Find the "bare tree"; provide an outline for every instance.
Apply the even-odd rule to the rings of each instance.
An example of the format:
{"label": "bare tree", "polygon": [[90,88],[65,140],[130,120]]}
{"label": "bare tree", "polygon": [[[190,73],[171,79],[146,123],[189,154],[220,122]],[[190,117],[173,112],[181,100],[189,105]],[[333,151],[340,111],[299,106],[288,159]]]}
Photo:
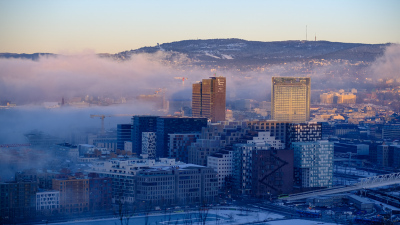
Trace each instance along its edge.
{"label": "bare tree", "polygon": [[[114,213],[118,218],[119,222],[120,220],[120,225],[129,225],[129,222],[130,218],[134,215],[135,207],[130,213],[128,205],[125,201],[124,202],[120,196],[119,199],[117,201],[117,211],[114,211]],[[116,223],[115,223],[116,225],[118,224]]]}
{"label": "bare tree", "polygon": [[198,212],[198,216],[199,224],[204,225],[205,225],[207,218],[210,207],[208,206],[206,202],[205,202],[199,207]]}

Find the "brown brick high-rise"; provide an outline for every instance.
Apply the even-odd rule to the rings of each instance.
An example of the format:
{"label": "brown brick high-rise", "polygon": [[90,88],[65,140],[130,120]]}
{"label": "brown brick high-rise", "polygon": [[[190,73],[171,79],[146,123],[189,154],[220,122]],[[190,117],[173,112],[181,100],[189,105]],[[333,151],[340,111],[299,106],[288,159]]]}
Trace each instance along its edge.
{"label": "brown brick high-rise", "polygon": [[211,122],[225,121],[226,99],[226,77],[210,77],[210,79],[203,79],[202,82],[197,83],[193,84],[192,97],[192,117],[205,117],[211,119]]}

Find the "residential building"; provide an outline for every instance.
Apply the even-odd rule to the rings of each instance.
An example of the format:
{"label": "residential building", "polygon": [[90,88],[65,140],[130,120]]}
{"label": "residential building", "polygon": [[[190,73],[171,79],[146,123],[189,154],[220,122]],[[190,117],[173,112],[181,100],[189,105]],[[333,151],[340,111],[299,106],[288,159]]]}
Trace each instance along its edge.
{"label": "residential building", "polygon": [[400,140],[400,124],[394,124],[390,125],[387,125],[383,126],[382,131],[382,139],[387,140]]}
{"label": "residential building", "polygon": [[270,150],[270,145],[264,142],[254,142],[250,141],[245,144],[233,144],[233,155],[234,167],[233,171],[234,189],[236,192],[236,194],[242,194],[251,195],[253,187],[252,188],[253,180],[252,178],[253,174],[252,167],[253,161],[253,156],[252,151],[257,149],[262,150]]}
{"label": "residential building", "polygon": [[59,191],[54,191],[52,190],[48,191],[36,192],[36,211],[41,211],[46,214],[47,213],[52,214],[59,211],[60,205],[60,198],[59,200],[60,195]]}
{"label": "residential building", "polygon": [[175,133],[183,133],[201,132],[202,128],[207,126],[207,118],[181,117],[159,117],[156,122],[157,122],[156,128],[157,142],[157,148],[156,157],[167,157],[169,154],[169,147],[168,149],[169,140],[168,135]]}
{"label": "residential building", "polygon": [[33,181],[13,181],[11,182],[4,182],[0,183],[0,221],[5,224],[15,224],[21,222],[27,221],[31,218],[35,217],[36,209],[36,200],[37,186],[37,182]]}
{"label": "residential building", "polygon": [[136,178],[137,184],[137,198],[138,202],[145,202],[152,205],[187,204],[200,203],[211,203],[215,201],[218,193],[217,173],[211,168],[190,164],[182,164],[178,166],[158,167],[149,167],[139,172]]}
{"label": "residential building", "polygon": [[288,122],[272,120],[261,120],[259,121],[248,121],[247,124],[250,130],[258,132],[270,132],[270,136],[275,137],[276,139],[281,141],[281,142],[286,144],[288,140],[287,136],[290,123]]}
{"label": "residential building", "polygon": [[264,149],[254,149],[252,152],[252,194],[257,197],[269,198],[282,194],[287,194],[292,193],[293,189],[293,150],[286,150]]}
{"label": "residential building", "polygon": [[168,135],[169,141],[169,155],[168,153],[169,158],[173,158],[179,161],[186,163],[188,163],[189,154],[188,151],[189,146],[197,140],[200,136],[200,132],[195,132],[191,133],[178,133],[170,134]]}
{"label": "residential building", "polygon": [[210,79],[203,79],[202,82],[197,83],[193,84],[192,97],[192,116],[197,117],[205,117],[211,120],[211,122],[225,121],[226,101],[226,77],[210,77]]}
{"label": "residential building", "polygon": [[287,130],[287,135],[285,136],[289,139],[286,142],[286,147],[288,148],[292,148],[291,144],[294,142],[314,142],[322,139],[322,128],[321,123],[313,122],[308,122],[306,123],[295,123],[289,124],[289,126]]}
{"label": "residential building", "polygon": [[177,166],[185,164],[174,160],[176,159],[160,158],[156,161],[155,159],[150,159],[146,157],[141,157],[139,158],[127,158],[113,159],[106,161],[96,162],[91,169],[86,172],[99,174],[100,177],[108,177],[112,179],[112,199],[113,203],[120,201],[130,204],[134,203],[136,200],[136,185],[135,176],[143,169],[151,167],[159,167],[159,168],[171,166]]}
{"label": "residential building", "polygon": [[89,185],[89,179],[85,179],[73,177],[72,175],[67,178],[63,178],[53,179],[53,189],[60,192],[60,213],[80,213],[89,211],[89,192],[90,194]]}
{"label": "residential building", "polygon": [[248,132],[247,126],[245,122],[232,122],[224,121],[226,122],[213,123],[203,128],[199,139],[189,147],[189,155],[188,159],[189,163],[205,166],[207,165],[207,156],[217,152],[223,149],[227,146],[230,146],[246,136]]}
{"label": "residential building", "polygon": [[312,188],[331,187],[333,179],[333,156],[334,148],[333,143],[326,141],[319,141],[315,142],[297,142],[291,143],[294,151],[294,173],[295,185],[299,188]]}
{"label": "residential building", "polygon": [[310,120],[310,110],[311,88],[311,77],[272,77],[271,101],[272,119],[280,121],[286,121],[290,122],[299,123],[305,122]]}
{"label": "residential building", "polygon": [[89,173],[88,178],[89,176],[89,191],[90,189],[89,198],[89,208],[91,211],[102,210],[111,210],[112,196],[112,179],[108,177],[100,177],[99,174],[93,173]]}
{"label": "residential building", "polygon": [[227,183],[225,179],[228,177],[233,175],[233,151],[231,150],[222,150],[220,151],[215,153],[208,156],[207,161],[207,167],[213,168],[217,173],[218,184],[218,188],[222,190],[223,189],[225,188],[226,183]]}

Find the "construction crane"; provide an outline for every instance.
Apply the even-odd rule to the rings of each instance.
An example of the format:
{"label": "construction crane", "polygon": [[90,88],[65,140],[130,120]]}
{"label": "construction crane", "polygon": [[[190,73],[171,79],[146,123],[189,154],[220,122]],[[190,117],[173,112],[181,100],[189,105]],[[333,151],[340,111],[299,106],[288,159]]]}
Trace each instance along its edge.
{"label": "construction crane", "polygon": [[90,117],[91,118],[99,117],[101,120],[101,134],[104,134],[105,132],[104,123],[104,119],[107,117],[131,117],[135,115],[131,114],[122,114],[106,115],[97,115],[91,114]]}
{"label": "construction crane", "polygon": [[184,81],[189,79],[186,77],[174,77],[174,79],[177,79],[182,80],[182,86],[184,86]]}

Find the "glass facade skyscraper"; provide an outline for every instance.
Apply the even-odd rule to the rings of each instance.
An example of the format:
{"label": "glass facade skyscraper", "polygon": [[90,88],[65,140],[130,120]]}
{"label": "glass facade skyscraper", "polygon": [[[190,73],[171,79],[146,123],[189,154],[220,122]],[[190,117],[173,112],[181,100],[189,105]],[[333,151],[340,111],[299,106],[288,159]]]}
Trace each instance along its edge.
{"label": "glass facade skyscraper", "polygon": [[271,109],[272,117],[274,120],[291,122],[298,123],[309,121],[310,117],[310,107],[311,85],[311,79],[308,77],[272,77],[271,102]]}

